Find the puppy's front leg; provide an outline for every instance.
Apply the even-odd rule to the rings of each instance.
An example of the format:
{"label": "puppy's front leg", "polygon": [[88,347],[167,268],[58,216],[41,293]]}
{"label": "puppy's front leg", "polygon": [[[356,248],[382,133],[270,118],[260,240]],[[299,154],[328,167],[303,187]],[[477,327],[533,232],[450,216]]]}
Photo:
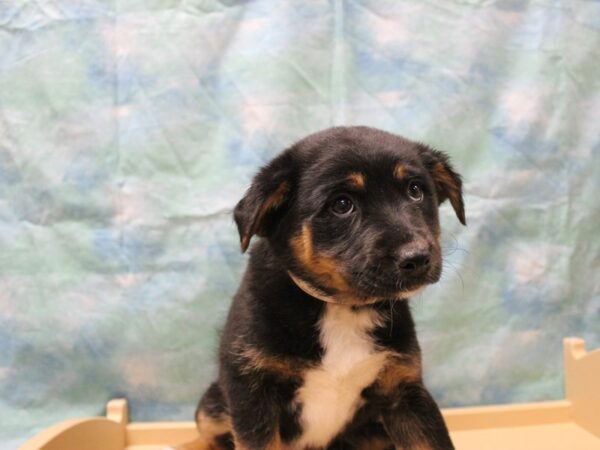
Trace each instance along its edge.
{"label": "puppy's front leg", "polygon": [[238,437],[234,438],[235,446],[235,450],[259,450],[257,449],[264,450],[285,450],[285,448],[282,444],[279,438],[278,434],[272,437],[265,446],[248,446],[242,443]]}
{"label": "puppy's front leg", "polygon": [[454,450],[448,431],[438,406],[423,385],[419,383],[401,384],[393,394],[393,399],[388,410],[384,414],[383,419],[385,427],[396,448],[404,450]]}
{"label": "puppy's front leg", "polygon": [[281,440],[279,430],[279,419],[273,406],[268,404],[270,401],[256,397],[250,402],[238,402],[232,409],[232,419],[235,450],[284,450]]}
{"label": "puppy's front leg", "polygon": [[231,418],[233,436],[235,444],[235,450],[283,450],[279,431],[280,417],[280,406],[278,402],[277,390],[278,386],[274,378],[260,371],[249,371],[236,367],[229,370],[227,374],[226,390],[229,401],[229,410]]}

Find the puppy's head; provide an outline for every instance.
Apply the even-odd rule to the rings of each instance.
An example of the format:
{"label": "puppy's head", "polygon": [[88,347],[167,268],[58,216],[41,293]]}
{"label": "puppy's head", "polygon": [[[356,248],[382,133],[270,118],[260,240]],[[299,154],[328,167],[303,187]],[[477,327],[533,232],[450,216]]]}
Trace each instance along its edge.
{"label": "puppy's head", "polygon": [[234,215],[240,235],[242,251],[246,250],[253,235],[266,237],[283,266],[298,285],[309,294],[326,301],[358,305],[390,299],[407,298],[425,286],[439,280],[442,268],[438,205],[449,199],[460,222],[465,224],[465,218],[460,177],[452,168],[445,154],[389,133],[367,127],[339,127],[319,132],[304,139],[282,153],[258,173],[246,195],[236,206]]}

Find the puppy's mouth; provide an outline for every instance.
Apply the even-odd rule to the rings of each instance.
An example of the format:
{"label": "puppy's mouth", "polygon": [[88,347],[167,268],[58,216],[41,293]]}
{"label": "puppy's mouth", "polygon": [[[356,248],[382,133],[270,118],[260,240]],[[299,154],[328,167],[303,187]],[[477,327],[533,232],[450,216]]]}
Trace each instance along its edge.
{"label": "puppy's mouth", "polygon": [[290,271],[288,273],[296,285],[306,293],[313,297],[326,302],[350,305],[360,305],[376,303],[382,301],[407,299],[423,290],[427,285],[435,283],[440,276],[433,273],[424,275],[419,277],[401,278],[397,276],[391,276],[380,271],[371,270],[360,272],[353,272],[352,291],[340,292],[321,286],[313,281],[309,281],[304,277],[298,276]]}
{"label": "puppy's mouth", "polygon": [[440,270],[435,266],[425,273],[415,276],[402,276],[396,273],[383,271],[378,267],[359,272],[353,272],[353,279],[356,285],[356,289],[361,296],[370,297],[375,297],[383,299],[403,298],[407,298],[425,288],[425,287],[438,281],[440,276]]}

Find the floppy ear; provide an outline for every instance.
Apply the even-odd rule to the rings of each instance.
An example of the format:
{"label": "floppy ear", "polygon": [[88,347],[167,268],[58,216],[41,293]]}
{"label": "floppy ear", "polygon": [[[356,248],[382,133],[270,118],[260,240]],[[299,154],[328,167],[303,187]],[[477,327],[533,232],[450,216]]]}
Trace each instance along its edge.
{"label": "floppy ear", "polygon": [[286,151],[262,168],[254,178],[250,187],[243,198],[239,201],[234,209],[234,218],[239,232],[242,253],[246,251],[253,235],[266,236],[271,232],[291,196],[293,182],[292,178],[295,171],[295,163],[290,152]]}
{"label": "floppy ear", "polygon": [[423,144],[417,144],[421,153],[422,161],[434,180],[439,203],[440,204],[448,198],[460,222],[464,225],[466,225],[463,197],[462,196],[462,180],[460,175],[455,172],[449,161],[449,157],[444,153],[433,149]]}

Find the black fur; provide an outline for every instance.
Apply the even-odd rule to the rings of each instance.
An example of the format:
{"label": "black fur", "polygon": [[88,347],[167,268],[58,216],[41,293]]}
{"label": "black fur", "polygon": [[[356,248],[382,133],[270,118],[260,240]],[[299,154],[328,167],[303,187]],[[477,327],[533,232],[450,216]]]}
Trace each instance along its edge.
{"label": "black fur", "polygon": [[[300,420],[302,405],[294,402],[296,392],[303,382],[303,370],[318,365],[324,351],[319,340],[319,321],[326,305],[320,297],[346,304],[349,309],[374,308],[380,311],[384,323],[371,332],[374,342],[403,360],[419,366],[420,352],[408,304],[399,298],[414,289],[437,281],[441,273],[441,253],[439,243],[438,205],[449,197],[460,221],[465,222],[460,179],[444,154],[395,135],[366,127],[331,128],[306,138],[284,152],[258,173],[246,195],[237,205],[234,213],[243,249],[247,248],[253,235],[264,237],[252,247],[248,268],[232,304],[221,341],[219,379],[207,392],[198,407],[211,417],[230,416],[237,445],[246,449],[283,448],[303,433]],[[449,449],[453,447],[438,407],[424,387],[419,377],[410,382],[400,382],[391,391],[383,393],[376,381],[362,392],[364,403],[352,419],[328,445],[328,449],[370,449],[370,440],[377,439],[384,448],[410,449],[423,444],[432,449]],[[335,207],[341,196],[352,202],[354,209],[347,215],[337,214]],[[308,292],[291,279],[290,273],[314,290]],[[214,448],[230,448],[224,444],[214,440]]]}

